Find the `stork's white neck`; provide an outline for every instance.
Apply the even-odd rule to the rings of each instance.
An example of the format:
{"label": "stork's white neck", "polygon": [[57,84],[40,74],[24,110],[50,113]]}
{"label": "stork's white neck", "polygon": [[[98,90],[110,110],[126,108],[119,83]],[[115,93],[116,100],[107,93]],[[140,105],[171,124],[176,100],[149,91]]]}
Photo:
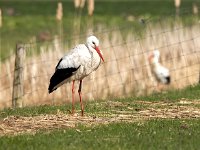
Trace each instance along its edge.
{"label": "stork's white neck", "polygon": [[151,64],[153,68],[156,68],[160,66],[160,64],[158,58],[154,57],[152,60]]}
{"label": "stork's white neck", "polygon": [[95,52],[96,50],[91,46],[87,44],[85,44],[88,49],[89,53],[91,53],[91,54]]}

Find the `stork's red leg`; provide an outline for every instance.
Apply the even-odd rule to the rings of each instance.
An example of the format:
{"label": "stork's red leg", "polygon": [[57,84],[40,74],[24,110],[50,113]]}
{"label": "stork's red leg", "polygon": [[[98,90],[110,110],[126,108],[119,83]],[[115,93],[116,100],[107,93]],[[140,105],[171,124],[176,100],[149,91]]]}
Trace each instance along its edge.
{"label": "stork's red leg", "polygon": [[80,80],[79,87],[78,91],[80,100],[81,108],[81,114],[83,117],[84,109],[82,101],[81,89],[82,87],[82,80]]}
{"label": "stork's red leg", "polygon": [[75,104],[74,93],[75,93],[74,86],[75,80],[73,80],[72,85],[72,114],[74,114],[74,102]]}

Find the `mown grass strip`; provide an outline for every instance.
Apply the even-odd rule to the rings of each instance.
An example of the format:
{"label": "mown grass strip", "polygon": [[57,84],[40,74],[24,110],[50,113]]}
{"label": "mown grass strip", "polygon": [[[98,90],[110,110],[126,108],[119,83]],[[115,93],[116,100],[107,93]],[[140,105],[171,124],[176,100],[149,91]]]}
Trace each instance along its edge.
{"label": "mown grass strip", "polygon": [[21,149],[19,150],[26,149],[199,149],[200,131],[200,120],[151,120],[151,121],[132,123],[117,123],[106,125],[90,127],[79,126],[75,129],[66,129],[58,130],[51,132],[41,132],[34,135],[21,135],[13,137],[12,135],[11,137],[5,136],[0,138],[1,149]]}

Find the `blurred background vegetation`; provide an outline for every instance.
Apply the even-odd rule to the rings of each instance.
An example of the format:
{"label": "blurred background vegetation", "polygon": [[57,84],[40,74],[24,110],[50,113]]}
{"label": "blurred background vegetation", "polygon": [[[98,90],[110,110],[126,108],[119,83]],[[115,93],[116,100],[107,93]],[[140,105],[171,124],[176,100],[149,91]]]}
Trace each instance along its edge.
{"label": "blurred background vegetation", "polygon": [[[74,0],[64,1],[55,1],[49,0],[41,1],[43,0],[35,1],[25,0],[21,1],[7,0],[0,0],[0,8],[2,12],[2,26],[0,29],[0,33],[1,51],[0,58],[4,58],[10,55],[13,51],[17,42],[28,43],[34,38],[35,38],[37,42],[43,42],[52,40],[54,36],[59,34],[59,22],[56,18],[56,11],[58,6],[58,2],[62,2],[62,10],[63,14],[62,21],[62,33],[64,41],[66,41],[74,36],[83,34],[89,29],[87,28],[92,28],[93,31],[98,28],[98,25],[103,25],[103,29],[107,30],[111,30],[116,27],[122,28],[123,27],[132,27],[141,26],[137,24],[141,19],[154,18],[168,18],[168,17],[176,14],[175,0],[130,0],[126,1],[120,0],[95,0],[95,6],[93,15],[88,15],[87,5],[87,1],[82,9],[77,10],[74,5]],[[193,8],[194,4],[198,7],[200,4],[199,0],[182,0],[179,10],[180,14],[180,19],[186,23],[191,22],[191,16],[189,16],[193,14]],[[77,30],[74,23],[77,18],[80,23],[80,28],[77,33],[73,31]],[[184,16],[184,14],[187,10],[187,12]]]}

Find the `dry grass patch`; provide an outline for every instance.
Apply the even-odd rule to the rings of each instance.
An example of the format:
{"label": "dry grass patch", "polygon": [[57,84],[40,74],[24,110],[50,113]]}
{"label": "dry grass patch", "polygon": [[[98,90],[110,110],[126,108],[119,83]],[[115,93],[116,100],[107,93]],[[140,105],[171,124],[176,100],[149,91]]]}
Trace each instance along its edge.
{"label": "dry grass patch", "polygon": [[[89,127],[94,125],[98,125],[114,123],[121,122],[139,122],[148,120],[153,119],[174,119],[178,118],[181,119],[185,119],[200,118],[200,108],[195,106],[195,104],[200,104],[199,100],[191,101],[181,100],[175,103],[165,102],[158,102],[138,101],[132,102],[136,104],[140,104],[143,106],[141,109],[135,108],[128,103],[116,102],[108,102],[107,105],[111,108],[106,113],[102,111],[96,112],[93,114],[86,113],[84,117],[81,117],[78,113],[73,116],[69,114],[66,114],[58,110],[56,114],[48,114],[29,117],[15,116],[10,116],[0,120],[0,136],[9,135],[15,135],[27,133],[34,134],[39,131],[43,130],[50,131],[54,129],[69,128],[76,128],[79,124]],[[121,107],[119,110],[115,108]]]}

